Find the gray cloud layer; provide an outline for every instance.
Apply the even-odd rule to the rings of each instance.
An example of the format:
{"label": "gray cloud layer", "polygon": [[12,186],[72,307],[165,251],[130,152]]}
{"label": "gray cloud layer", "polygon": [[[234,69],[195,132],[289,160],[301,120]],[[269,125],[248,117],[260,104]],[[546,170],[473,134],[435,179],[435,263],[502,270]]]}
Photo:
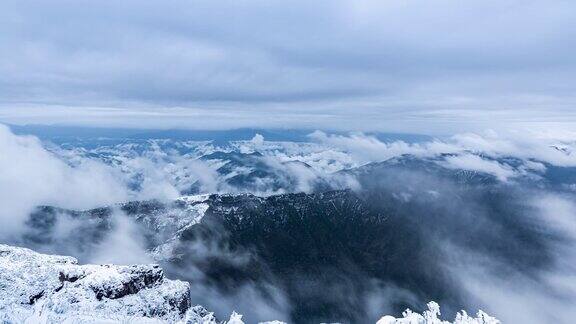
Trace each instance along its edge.
{"label": "gray cloud layer", "polygon": [[576,121],[574,109],[575,71],[576,6],[573,1],[514,0],[462,1],[450,0],[358,1],[133,1],[7,1],[0,5],[0,50],[4,54],[0,64],[0,120],[22,123],[38,122],[161,127],[225,128],[257,125],[349,129],[371,129],[431,132],[456,131],[476,125],[543,122],[573,127]]}

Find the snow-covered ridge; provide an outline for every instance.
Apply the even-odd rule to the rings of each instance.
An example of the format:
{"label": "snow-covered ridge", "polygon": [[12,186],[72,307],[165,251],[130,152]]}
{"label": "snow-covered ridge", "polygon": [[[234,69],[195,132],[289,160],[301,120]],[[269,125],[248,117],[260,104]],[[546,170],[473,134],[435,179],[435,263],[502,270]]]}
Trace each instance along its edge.
{"label": "snow-covered ridge", "polygon": [[[213,324],[244,324],[242,316],[234,312],[227,321],[218,321],[214,315],[201,306],[191,306],[189,284],[183,281],[166,279],[161,268],[156,265],[136,265],[128,266],[106,265],[79,265],[76,259],[72,257],[40,254],[28,249],[0,244],[0,323],[124,323],[128,322],[147,323]],[[430,302],[427,310],[422,315],[406,310],[402,319],[384,315],[376,324],[449,324],[450,322],[439,320],[440,308],[435,302]],[[476,317],[469,317],[466,312],[459,313],[453,324],[499,324],[499,321],[480,310]],[[285,324],[278,320],[260,324]]]}
{"label": "snow-covered ridge", "polygon": [[95,322],[141,321],[146,322],[176,322],[184,319],[190,309],[189,284],[178,280],[169,280],[165,278],[162,269],[155,265],[116,266],[112,265],[78,265],[75,258],[40,254],[28,249],[4,245],[0,245],[0,323],[59,323],[66,320],[74,323]]}
{"label": "snow-covered ridge", "polygon": [[27,248],[16,247],[0,244],[0,323],[27,323],[150,323],[207,324],[243,324],[242,316],[234,312],[228,321],[218,321],[214,315],[199,305],[191,306],[189,284],[183,281],[166,279],[162,269],[156,265],[136,265],[128,266],[106,265],[79,265],[74,257],[39,254]]}

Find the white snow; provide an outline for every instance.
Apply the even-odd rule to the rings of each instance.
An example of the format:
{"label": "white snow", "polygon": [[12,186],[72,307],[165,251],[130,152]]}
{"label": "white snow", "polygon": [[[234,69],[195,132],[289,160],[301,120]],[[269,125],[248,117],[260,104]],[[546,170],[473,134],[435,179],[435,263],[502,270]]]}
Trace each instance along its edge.
{"label": "white snow", "polygon": [[0,245],[0,323],[59,323],[67,321],[75,323],[132,321],[136,319],[140,322],[175,322],[181,319],[189,306],[189,284],[181,281],[165,279],[162,271],[159,267],[152,265],[122,266],[106,265],[78,265],[75,258],[40,254],[24,248]]}
{"label": "white snow", "polygon": [[185,213],[186,217],[182,217],[179,233],[187,228],[200,222],[204,216],[209,207],[209,203],[205,203],[208,199],[210,195],[206,194],[204,195],[199,195],[183,196],[177,199],[178,200],[183,202],[186,204]]}
{"label": "white snow", "polygon": [[206,201],[210,198],[208,193],[203,195],[192,195],[179,197],[176,201],[179,201],[185,204],[185,208],[181,210],[175,209],[171,210],[170,213],[159,215],[154,219],[158,224],[158,228],[161,229],[167,227],[175,227],[175,235],[163,243],[159,245],[150,251],[150,255],[157,261],[161,261],[165,260],[167,256],[172,257],[176,256],[173,250],[177,245],[179,235],[184,231],[194,225],[199,224],[210,206]]}
{"label": "white snow", "polygon": [[498,324],[501,322],[480,310],[475,317],[471,317],[464,311],[458,312],[454,321],[454,322],[445,321],[438,318],[441,315],[440,310],[440,306],[435,302],[432,301],[427,304],[428,310],[423,312],[423,314],[415,313],[408,308],[403,314],[403,318],[398,318],[388,315],[382,317],[376,324],[452,324]]}

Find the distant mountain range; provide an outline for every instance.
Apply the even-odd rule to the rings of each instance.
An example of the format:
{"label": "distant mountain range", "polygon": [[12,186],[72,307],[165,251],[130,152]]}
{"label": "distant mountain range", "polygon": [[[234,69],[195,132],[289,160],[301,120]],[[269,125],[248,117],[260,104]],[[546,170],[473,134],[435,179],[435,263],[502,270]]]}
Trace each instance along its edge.
{"label": "distant mountain range", "polygon": [[[42,139],[58,143],[69,142],[75,142],[79,144],[83,142],[115,143],[119,141],[128,140],[169,139],[179,141],[211,141],[217,144],[224,144],[230,141],[250,140],[258,133],[270,141],[305,142],[309,141],[308,135],[316,129],[258,129],[246,128],[226,130],[209,130],[175,129],[160,130],[148,129],[106,128],[73,126],[29,125],[9,125],[13,133],[21,135],[34,135]],[[402,140],[408,142],[417,142],[431,140],[431,136],[415,134],[387,133],[369,133],[382,140]],[[331,131],[336,134],[344,132]]]}

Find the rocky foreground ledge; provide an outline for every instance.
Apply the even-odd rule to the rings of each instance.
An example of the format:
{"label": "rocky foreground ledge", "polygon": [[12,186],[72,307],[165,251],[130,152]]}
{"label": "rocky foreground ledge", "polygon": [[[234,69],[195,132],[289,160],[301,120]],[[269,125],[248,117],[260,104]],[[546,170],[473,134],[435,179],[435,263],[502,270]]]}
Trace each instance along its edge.
{"label": "rocky foreground ledge", "polygon": [[[190,298],[190,286],[187,282],[166,279],[162,269],[156,265],[136,265],[128,266],[106,265],[79,265],[76,259],[72,257],[40,254],[28,249],[0,244],[0,323],[168,323],[191,324],[244,324],[241,315],[233,313],[227,321],[218,321],[211,312],[198,305],[193,307]],[[421,315],[407,310],[402,318],[383,316],[376,324],[450,324],[437,318],[441,314],[438,304],[430,302],[427,310]],[[480,311],[476,317],[470,317],[464,312],[457,314],[454,324],[498,324],[499,321]],[[278,321],[259,324],[284,324]]]}
{"label": "rocky foreground ledge", "polygon": [[[39,254],[29,249],[9,246],[0,244],[0,323],[91,323],[99,322],[114,323],[118,322],[157,323],[218,323],[212,314],[200,306],[191,306],[189,284],[182,281],[165,279],[162,269],[156,265],[139,265],[127,266],[105,265],[78,265],[77,259],[70,257]],[[241,316],[233,314],[229,323],[241,323]]]}

